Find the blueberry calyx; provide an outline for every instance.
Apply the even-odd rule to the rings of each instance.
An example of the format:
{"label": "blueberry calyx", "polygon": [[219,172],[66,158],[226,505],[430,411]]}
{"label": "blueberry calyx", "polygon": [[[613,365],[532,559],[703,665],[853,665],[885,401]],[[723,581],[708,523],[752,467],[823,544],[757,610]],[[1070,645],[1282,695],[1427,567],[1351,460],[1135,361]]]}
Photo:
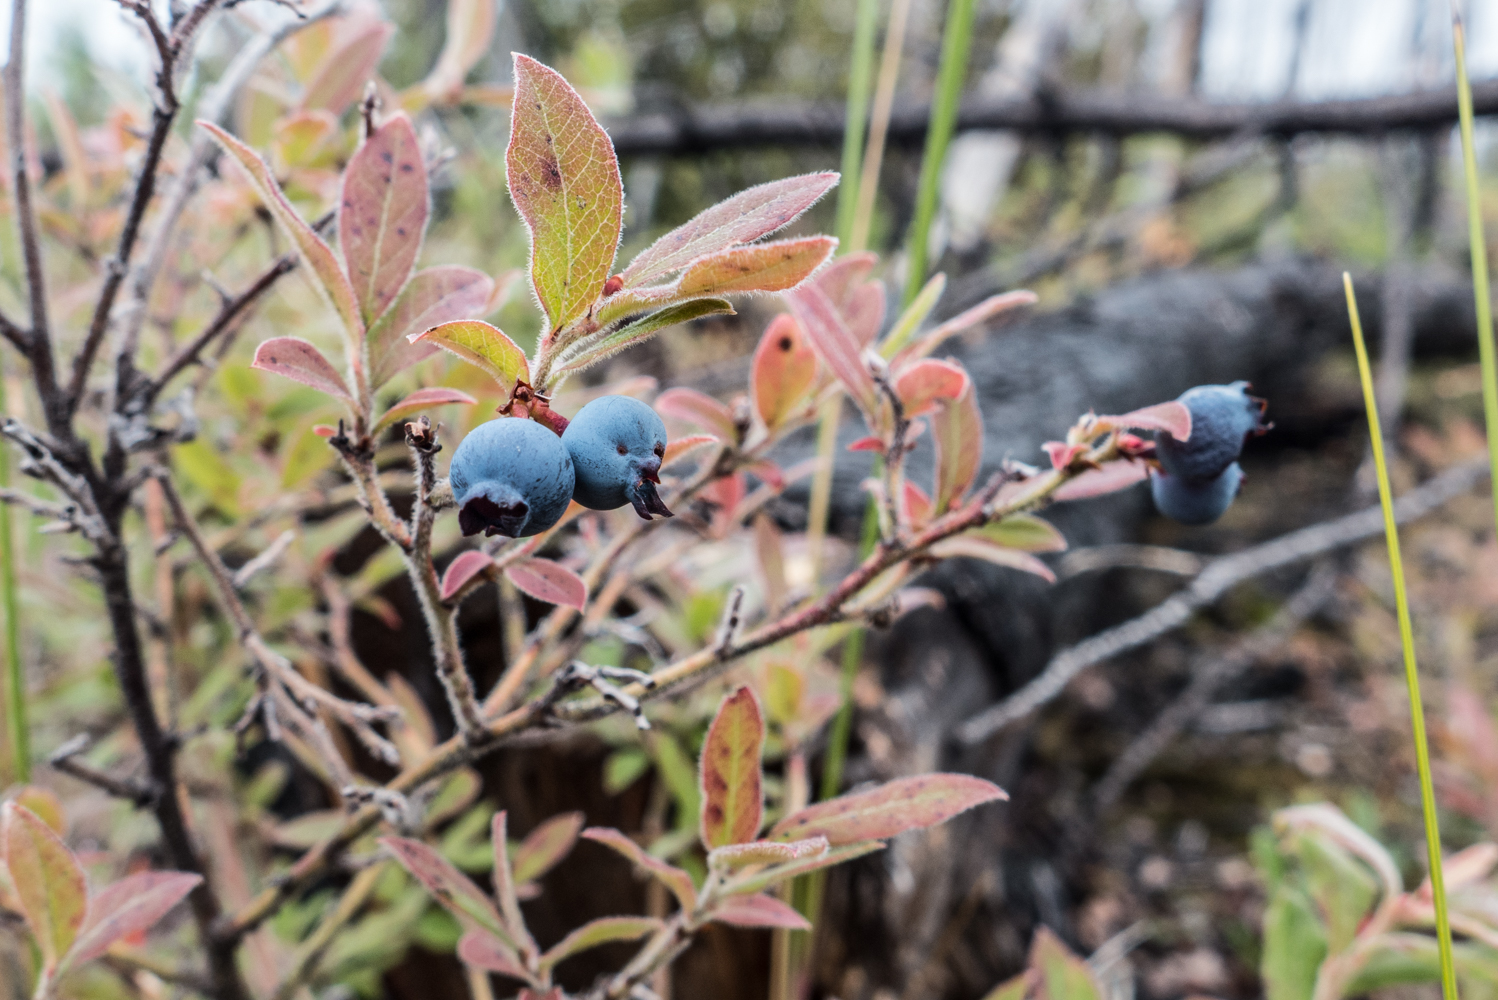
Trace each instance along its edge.
{"label": "blueberry calyx", "polygon": [[642,478],[635,483],[629,491],[628,499],[638,515],[645,520],[651,520],[651,514],[667,517],[675,516],[664,503],[655,487],[659,480],[657,466],[656,470],[647,470],[642,473]]}
{"label": "blueberry calyx", "polygon": [[459,524],[464,537],[482,532],[487,537],[498,535],[515,538],[524,527],[530,507],[523,501],[516,499],[499,502],[481,493],[470,498],[459,510]]}

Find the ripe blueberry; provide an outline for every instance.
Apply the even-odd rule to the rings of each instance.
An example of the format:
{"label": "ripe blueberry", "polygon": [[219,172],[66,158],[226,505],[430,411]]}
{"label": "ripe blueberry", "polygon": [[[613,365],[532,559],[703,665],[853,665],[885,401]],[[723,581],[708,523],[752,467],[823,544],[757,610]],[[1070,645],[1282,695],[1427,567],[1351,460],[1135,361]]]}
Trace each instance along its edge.
{"label": "ripe blueberry", "polygon": [[570,455],[556,434],[529,419],[501,417],[479,425],[460,442],[450,464],[449,479],[459,510],[459,524],[465,537],[482,531],[487,536],[500,535],[515,538],[538,534],[555,525],[567,508],[575,483]]}
{"label": "ripe blueberry", "polygon": [[1191,480],[1162,471],[1152,471],[1151,476],[1151,490],[1156,508],[1164,515],[1185,525],[1205,525],[1216,521],[1229,507],[1241,488],[1243,472],[1235,460],[1213,478],[1202,480]]}
{"label": "ripe blueberry", "polygon": [[1203,481],[1216,477],[1239,457],[1246,437],[1252,433],[1261,433],[1266,429],[1261,420],[1264,402],[1247,394],[1248,383],[1240,381],[1232,384],[1199,386],[1186,391],[1177,399],[1191,411],[1192,429],[1189,438],[1182,443],[1163,430],[1156,435],[1156,452],[1161,465],[1173,476]]}
{"label": "ripe blueberry", "polygon": [[654,489],[668,438],[661,418],[647,404],[628,396],[608,395],[589,402],[570,421],[561,439],[571,457],[575,475],[574,499],[583,506],[597,510],[611,510],[630,503],[640,517],[649,520],[651,514],[673,516]]}

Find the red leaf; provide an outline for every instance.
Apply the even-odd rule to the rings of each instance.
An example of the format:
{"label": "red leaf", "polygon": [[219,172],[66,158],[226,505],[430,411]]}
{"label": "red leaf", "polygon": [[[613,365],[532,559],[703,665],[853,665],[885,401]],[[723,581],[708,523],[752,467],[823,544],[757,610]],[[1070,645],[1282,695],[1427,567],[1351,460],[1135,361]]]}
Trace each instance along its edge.
{"label": "red leaf", "polygon": [[737,245],[754,241],[781,229],[803,213],[838,182],[838,174],[827,172],[792,177],[750,188],[704,211],[685,224],[666,234],[635,258],[619,276],[626,287],[641,286],[681,270],[697,258]]}
{"label": "red leaf", "polygon": [[786,294],[786,299],[807,335],[815,352],[869,419],[880,410],[877,389],[863,358],[861,345],[848,329],[832,302],[816,283],[802,286]]}
{"label": "red leaf", "polygon": [[1148,478],[1148,465],[1140,461],[1118,460],[1104,463],[1100,468],[1084,471],[1061,485],[1052,495],[1053,501],[1061,502],[1096,497],[1119,491],[1143,481]]}
{"label": "red leaf", "polygon": [[556,605],[571,607],[579,611],[584,609],[588,597],[586,584],[577,574],[553,561],[540,558],[523,558],[506,567],[505,574],[519,590],[539,600]]}
{"label": "red leaf", "polygon": [[872,840],[883,840],[910,830],[938,824],[982,803],[1008,799],[1006,793],[994,784],[971,775],[936,773],[894,780],[865,792],[850,794],[813,805],[780,820],[769,833],[773,839],[799,840],[822,835],[834,846]]}
{"label": "red leaf", "polygon": [[885,442],[877,436],[869,435],[858,439],[849,444],[846,450],[853,452],[868,452],[883,453],[887,448]]}
{"label": "red leaf", "polygon": [[371,437],[388,426],[406,417],[435,406],[456,404],[477,405],[477,400],[460,390],[442,387],[430,387],[416,390],[399,401],[378,418],[370,430]]}
{"label": "red leaf", "polygon": [[493,559],[486,553],[476,550],[468,550],[458,555],[449,565],[443,575],[440,585],[441,600],[447,601],[471,579],[494,564]]}
{"label": "red leaf", "polygon": [[719,443],[721,439],[713,435],[692,435],[669,441],[662,459],[662,468],[666,468],[687,455],[701,448]]}
{"label": "red leaf", "polygon": [[1054,583],[1056,578],[1052,570],[1043,562],[1029,553],[1004,546],[986,537],[970,534],[964,534],[951,537],[935,543],[928,550],[929,554],[938,558],[951,558],[962,557],[973,558],[1040,576],[1048,582]]}
{"label": "red leaf", "polygon": [[907,516],[912,524],[918,526],[925,524],[931,518],[933,507],[930,497],[919,487],[906,479],[904,486],[905,503]]}
{"label": "red leaf", "polygon": [[1189,438],[1192,426],[1191,411],[1182,403],[1171,401],[1150,406],[1121,415],[1096,417],[1096,422],[1114,428],[1121,428],[1165,431],[1178,441],[1184,441]]}
{"label": "red leaf", "polygon": [[868,251],[844,254],[822,271],[816,278],[817,285],[840,312],[845,312],[853,297],[856,289],[867,282],[879,259],[878,254]]}
{"label": "red leaf", "polygon": [[762,459],[748,464],[743,467],[745,471],[759,479],[762,484],[777,492],[783,491],[786,485],[786,477],[784,471],[773,461],[766,459]]}
{"label": "red leaf", "polygon": [[867,347],[873,343],[882,328],[886,310],[886,293],[883,281],[871,281],[855,288],[842,310],[847,326],[862,346]]}
{"label": "red leaf", "polygon": [[715,905],[710,914],[710,920],[741,927],[760,928],[783,928],[795,930],[810,930],[812,925],[796,910],[780,900],[761,894],[728,896]]}
{"label": "red leaf", "polygon": [[130,876],[106,888],[89,902],[87,920],[68,957],[69,965],[77,966],[100,956],[116,941],[128,935],[152,927],[203,880],[201,876],[193,873],[148,871]]}
{"label": "red leaf", "polygon": [[689,297],[759,291],[769,292],[782,291],[797,286],[829,258],[836,246],[836,239],[819,236],[806,238],[757,244],[729,249],[693,262],[684,272],[676,289],[677,296]]}
{"label": "red leaf", "polygon": [[469,930],[460,939],[457,948],[457,955],[461,961],[471,966],[524,982],[528,982],[532,979],[505,944],[493,935],[481,930]]}
{"label": "red leaf", "polygon": [[634,841],[620,831],[610,828],[593,827],[583,830],[581,836],[612,848],[661,881],[676,897],[683,911],[690,913],[695,909],[697,900],[696,890],[690,874],[650,855]]}
{"label": "red leaf", "polygon": [[724,699],[709,727],[703,745],[699,767],[701,798],[700,834],[703,843],[708,849],[755,840],[763,820],[763,797],[761,761],[765,729],[759,702],[750,687],[742,686]]}
{"label": "red leaf", "polygon": [[762,335],[753,358],[751,380],[752,394],[758,414],[767,427],[774,431],[804,408],[816,379],[817,369],[816,355],[800,326],[791,315],[782,314],[775,317]]}
{"label": "red leaf", "polygon": [[673,388],[664,393],[657,399],[654,407],[662,416],[694,424],[717,435],[720,439],[731,442],[737,440],[737,431],[732,413],[726,405],[699,391],[688,388]]}
{"label": "red leaf", "polygon": [[324,58],[317,76],[307,83],[300,106],[306,109],[324,108],[338,116],[362,93],[367,82],[373,77],[387,42],[395,30],[394,25],[384,22],[373,22],[353,36],[338,49]]}
{"label": "red leaf", "polygon": [[968,382],[965,370],[955,363],[925,359],[917,362],[900,372],[895,382],[895,388],[904,406],[906,418],[922,415],[936,408],[939,400],[954,400],[960,398]]}
{"label": "red leaf", "polygon": [[942,403],[930,418],[936,450],[935,510],[937,514],[944,513],[960,502],[975,479],[982,462],[984,435],[983,421],[972,382],[968,380],[966,388],[958,399]]}
{"label": "red leaf", "polygon": [[513,858],[514,879],[518,885],[534,881],[547,873],[571,851],[576,842],[585,821],[583,812],[570,812],[549,819],[535,828],[518,847]]}
{"label": "red leaf", "polygon": [[338,429],[330,425],[323,425],[319,424],[312,427],[312,432],[316,435],[323,438],[331,438],[338,433]]}
{"label": "red leaf", "polygon": [[405,114],[396,114],[370,135],[349,162],[344,175],[339,214],[339,239],[351,284],[366,324],[372,323],[393,302],[410,277],[425,234],[429,211],[428,181],[422,152],[411,121]]}
{"label": "red leaf", "polygon": [[530,276],[535,294],[553,331],[586,314],[599,295],[612,267],[622,226],[623,186],[612,142],[574,89],[556,71],[518,52],[514,57],[515,90],[510,140],[506,155],[508,185],[512,200],[531,234]]}
{"label": "red leaf", "polygon": [[257,349],[251,367],[278,374],[342,399],[351,401],[352,397],[343,378],[314,345],[302,339],[293,337],[276,337],[261,343]]}
{"label": "red leaf", "polygon": [[400,372],[437,351],[437,345],[429,342],[412,343],[406,338],[446,323],[483,316],[495,287],[493,280],[481,271],[461,266],[440,266],[417,271],[392,303],[374,322],[369,331],[373,386],[378,387]]}
{"label": "red leaf", "polygon": [[432,847],[420,841],[397,837],[385,837],[378,840],[459,922],[467,930],[480,930],[492,935],[513,952],[513,944],[493,901],[468,878]]}

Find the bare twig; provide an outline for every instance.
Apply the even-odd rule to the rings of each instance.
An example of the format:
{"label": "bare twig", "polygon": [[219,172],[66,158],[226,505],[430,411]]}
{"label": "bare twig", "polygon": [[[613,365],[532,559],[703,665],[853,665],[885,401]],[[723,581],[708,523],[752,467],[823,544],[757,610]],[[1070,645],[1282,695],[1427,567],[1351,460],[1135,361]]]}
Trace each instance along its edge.
{"label": "bare twig", "polygon": [[133,803],[137,806],[147,806],[153,803],[161,791],[154,783],[133,777],[112,775],[79,758],[91,742],[86,734],[82,734],[59,747],[49,759],[49,764],[55,769],[102,790],[111,795]]}
{"label": "bare twig", "polygon": [[295,530],[288,529],[276,538],[266,549],[234,571],[231,582],[235,589],[243,589],[256,574],[273,565],[297,538]]}

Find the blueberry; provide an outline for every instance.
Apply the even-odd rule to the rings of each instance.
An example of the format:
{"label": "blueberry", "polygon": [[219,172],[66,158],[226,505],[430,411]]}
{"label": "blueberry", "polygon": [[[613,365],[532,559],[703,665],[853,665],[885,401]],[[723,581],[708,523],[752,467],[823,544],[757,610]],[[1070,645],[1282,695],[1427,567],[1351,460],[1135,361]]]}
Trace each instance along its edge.
{"label": "blueberry", "polygon": [[606,395],[587,403],[569,423],[561,439],[571,457],[575,475],[574,499],[583,506],[597,510],[611,510],[630,503],[639,516],[649,521],[651,514],[673,516],[654,489],[668,438],[661,418],[647,404],[628,396]]}
{"label": "blueberry", "polygon": [[1243,473],[1237,461],[1231,463],[1216,476],[1206,480],[1190,480],[1161,471],[1151,473],[1151,491],[1156,507],[1162,514],[1185,525],[1205,525],[1216,521],[1229,507],[1241,488]]}
{"label": "blueberry", "polygon": [[500,417],[475,427],[459,444],[450,463],[449,479],[459,510],[459,524],[465,537],[482,531],[487,536],[500,535],[515,538],[539,534],[554,525],[566,510],[574,487],[574,472],[569,454],[557,434],[528,419]]}
{"label": "blueberry", "polygon": [[1182,443],[1163,431],[1156,434],[1156,451],[1161,465],[1174,476],[1203,481],[1216,477],[1239,457],[1246,437],[1252,433],[1262,433],[1266,428],[1262,423],[1263,401],[1247,395],[1248,383],[1240,381],[1229,385],[1196,386],[1177,397],[1192,413],[1192,429],[1189,438]]}

